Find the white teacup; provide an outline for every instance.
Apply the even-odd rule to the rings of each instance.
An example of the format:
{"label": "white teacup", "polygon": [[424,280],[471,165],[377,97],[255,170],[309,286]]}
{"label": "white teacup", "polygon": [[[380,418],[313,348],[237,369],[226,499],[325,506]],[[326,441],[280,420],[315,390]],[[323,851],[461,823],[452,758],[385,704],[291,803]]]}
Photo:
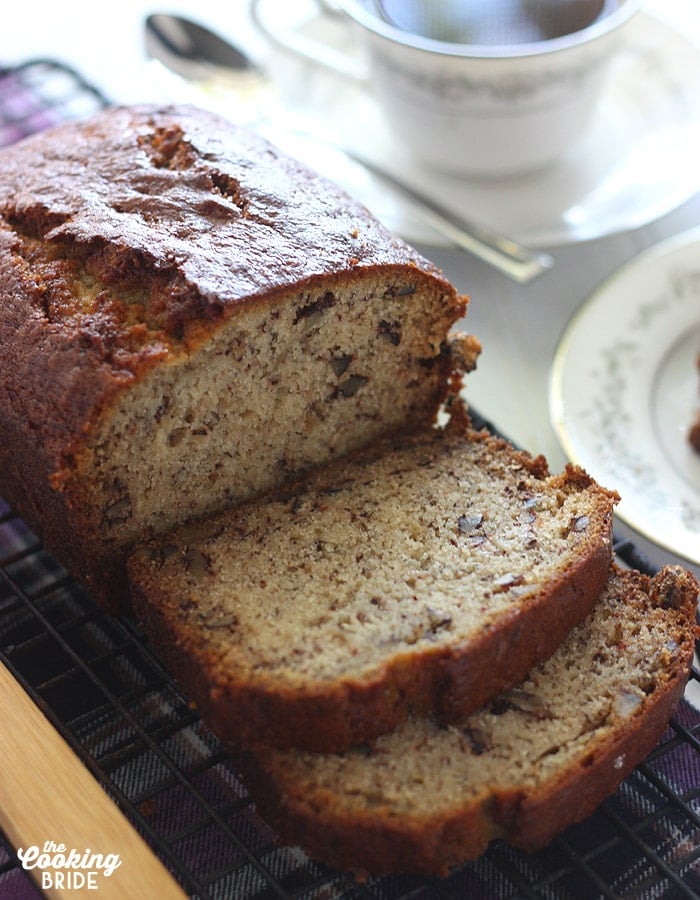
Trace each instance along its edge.
{"label": "white teacup", "polygon": [[[494,177],[521,174],[544,168],[564,156],[580,140],[601,95],[611,61],[623,40],[625,28],[642,4],[642,0],[606,0],[603,11],[591,24],[562,36],[513,44],[461,43],[424,36],[397,26],[379,16],[377,0],[334,0],[337,6],[356,30],[368,62],[367,80],[381,105],[393,133],[417,159],[436,169],[465,176]],[[277,43],[328,66],[328,55],[322,46],[312,50],[271,31],[259,15],[257,20]],[[334,66],[345,74],[352,69],[352,62]],[[470,0],[451,4],[457,10],[469,7]],[[587,0],[549,0],[562,4]],[[328,0],[319,0],[321,8],[330,6]],[[513,4],[528,0],[508,0]]]}

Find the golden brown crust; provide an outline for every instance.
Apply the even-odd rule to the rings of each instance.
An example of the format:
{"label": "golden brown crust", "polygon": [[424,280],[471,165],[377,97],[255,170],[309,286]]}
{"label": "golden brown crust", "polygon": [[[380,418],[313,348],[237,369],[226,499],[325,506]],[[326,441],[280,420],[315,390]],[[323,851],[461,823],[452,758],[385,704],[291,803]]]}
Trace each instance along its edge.
{"label": "golden brown crust", "polygon": [[302,785],[296,791],[294,784],[278,777],[280,771],[267,759],[263,747],[256,753],[233,753],[236,762],[251,791],[258,810],[283,844],[300,847],[313,859],[335,868],[353,872],[359,877],[399,873],[446,876],[452,866],[481,855],[496,836],[487,808],[491,801],[485,788],[482,800],[445,815],[431,816],[429,812],[417,823],[407,816],[385,815],[381,809],[359,814],[350,820],[335,812],[336,798],[332,790],[315,792],[311,802]]}

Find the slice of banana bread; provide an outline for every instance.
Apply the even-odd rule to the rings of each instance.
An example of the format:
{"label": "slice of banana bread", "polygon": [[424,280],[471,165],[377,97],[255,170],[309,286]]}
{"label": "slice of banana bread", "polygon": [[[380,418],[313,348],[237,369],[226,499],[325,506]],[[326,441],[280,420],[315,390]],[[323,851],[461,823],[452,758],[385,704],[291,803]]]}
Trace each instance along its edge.
{"label": "slice of banana bread", "polygon": [[446,394],[454,365],[446,339],[451,326],[464,314],[466,302],[433,266],[393,236],[347,195],[256,136],[210,113],[189,107],[112,108],[85,122],[65,124],[2,151],[0,173],[0,489],[58,557],[106,603],[117,606],[123,589],[123,550],[146,531],[158,533],[194,514],[205,514],[266,490],[308,467],[337,457],[386,431],[431,420]]}
{"label": "slice of banana bread", "polygon": [[693,656],[698,585],[693,576],[679,568],[667,568],[652,580],[635,572],[613,571],[608,586],[590,618],[575,629],[559,650],[524,681],[457,726],[444,728],[427,719],[409,721],[393,733],[339,756],[262,748],[239,759],[259,809],[285,842],[302,845],[312,857],[334,866],[377,873],[410,872],[445,874],[450,866],[478,856],[494,838],[528,850],[540,849],[568,825],[589,815],[655,746],[683,692]]}
{"label": "slice of banana bread", "polygon": [[134,553],[128,563],[135,609],[155,647],[215,731],[231,742],[245,744],[255,741],[325,751],[342,749],[393,728],[411,712],[434,712],[445,720],[457,720],[524,677],[531,667],[551,654],[572,627],[587,615],[605,583],[611,559],[611,519],[616,497],[572,465],[559,475],[550,475],[542,457],[534,459],[484,432],[473,431],[458,404],[446,429],[425,429],[410,438],[403,435],[379,442],[367,451],[324,468],[282,494],[269,495],[207,521],[193,523]]}

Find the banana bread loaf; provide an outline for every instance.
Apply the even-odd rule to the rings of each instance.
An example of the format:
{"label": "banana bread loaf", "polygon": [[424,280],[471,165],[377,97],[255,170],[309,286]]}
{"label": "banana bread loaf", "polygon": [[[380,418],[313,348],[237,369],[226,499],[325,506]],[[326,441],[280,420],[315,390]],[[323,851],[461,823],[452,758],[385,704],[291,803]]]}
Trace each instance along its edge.
{"label": "banana bread loaf", "polygon": [[457,727],[443,728],[427,719],[409,721],[394,733],[341,755],[326,755],[261,748],[238,759],[260,811],[285,842],[302,845],[312,857],[334,866],[377,873],[410,872],[446,874],[449,867],[477,856],[497,837],[526,850],[540,849],[568,825],[589,815],[655,746],[683,692],[693,655],[698,585],[692,575],[679,568],[667,568],[652,580],[635,572],[612,571],[608,587],[590,618],[575,629],[551,659],[535,669],[522,684],[490,703]]}
{"label": "banana bread loaf", "polygon": [[467,305],[435,268],[394,237],[348,196],[257,137],[210,113],[190,108],[112,108],[88,121],[63,125],[2,151],[0,167],[0,492],[44,538],[49,548],[108,605],[117,609],[124,587],[124,549],[145,533],[159,533],[191,515],[212,512],[272,487],[308,467],[343,454],[383,432],[432,419],[446,394],[453,364],[446,336]]}
{"label": "banana bread loaf", "polygon": [[486,433],[473,431],[458,404],[446,429],[426,428],[410,437],[387,438],[358,454],[319,470],[301,483],[203,522],[195,522],[151,545],[137,549],[128,562],[135,610],[154,646],[215,731],[232,743],[262,742],[324,751],[339,750],[395,727],[411,712],[433,712],[446,721],[459,719],[522,678],[557,647],[568,631],[588,614],[605,583],[611,560],[611,523],[615,497],[574,466],[551,477],[542,458],[533,459]]}

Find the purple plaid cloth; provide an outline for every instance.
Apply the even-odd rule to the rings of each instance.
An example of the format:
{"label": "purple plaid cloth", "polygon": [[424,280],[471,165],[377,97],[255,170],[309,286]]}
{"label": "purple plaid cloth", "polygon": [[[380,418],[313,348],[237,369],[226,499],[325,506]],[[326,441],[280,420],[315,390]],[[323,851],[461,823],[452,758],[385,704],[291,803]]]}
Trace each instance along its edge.
{"label": "purple plaid cloth", "polygon": [[84,85],[75,73],[50,61],[40,61],[9,70],[0,70],[0,146],[5,146],[31,134],[66,120],[80,118],[98,110],[104,105],[104,99],[92,87]]}

